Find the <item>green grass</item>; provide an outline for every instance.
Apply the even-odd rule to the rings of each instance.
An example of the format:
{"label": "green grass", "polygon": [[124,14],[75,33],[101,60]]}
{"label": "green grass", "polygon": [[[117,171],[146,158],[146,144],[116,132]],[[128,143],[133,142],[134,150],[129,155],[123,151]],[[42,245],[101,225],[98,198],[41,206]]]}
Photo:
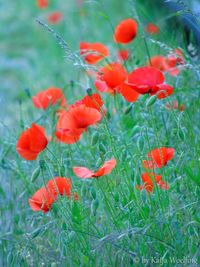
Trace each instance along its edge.
{"label": "green grass", "polygon": [[[114,61],[117,47],[112,38],[112,29],[121,19],[132,16],[140,21],[139,33],[136,39],[128,46],[131,50],[131,59],[125,64],[129,71],[146,63],[148,59],[147,47],[150,55],[162,54],[167,55],[168,51],[179,46],[185,49],[183,34],[169,24],[164,9],[149,7],[147,1],[129,1],[85,1],[84,6],[78,9],[74,1],[54,1],[48,10],[38,10],[34,1],[0,1],[0,15],[3,27],[0,35],[1,45],[0,65],[1,83],[0,95],[2,108],[0,116],[0,168],[1,172],[0,189],[1,221],[0,248],[0,266],[146,266],[161,266],[192,266],[191,261],[199,263],[199,230],[200,224],[199,201],[200,171],[199,87],[199,66],[184,51],[188,67],[176,78],[166,75],[166,81],[175,87],[175,93],[168,98],[158,100],[151,106],[147,105],[148,98],[143,96],[133,104],[130,114],[124,112],[129,105],[120,95],[113,96],[102,94],[109,117],[108,122],[104,120],[95,128],[90,128],[76,145],[49,143],[48,148],[62,163],[62,171],[49,150],[44,151],[35,162],[27,162],[18,156],[15,149],[19,134],[34,121],[45,127],[49,135],[53,134],[55,126],[55,107],[45,111],[37,110],[33,107],[30,95],[34,95],[39,91],[52,86],[62,87],[67,100],[70,104],[86,95],[86,91],[90,86],[94,91],[94,86],[81,66],[76,66],[65,58],[65,52],[51,33],[35,21],[36,17],[45,23],[47,12],[55,9],[63,11],[64,19],[60,24],[53,26],[54,30],[62,36],[72,51],[78,51],[80,41],[103,42],[110,48],[111,54],[110,61]],[[155,190],[151,196],[134,188],[141,182],[142,161],[150,150],[161,145],[175,148],[175,156],[166,167],[157,171],[170,186],[168,191]],[[75,202],[61,196],[48,214],[40,212],[35,213],[29,208],[28,199],[47,181],[61,172],[73,181],[73,190],[79,194],[79,201]],[[72,170],[72,166],[84,166],[96,170],[106,159],[117,158],[117,166],[112,173],[99,179],[83,180],[76,177]],[[143,27],[149,22],[157,22],[162,32],[157,36],[144,36]],[[165,109],[165,104],[177,99],[186,106],[185,112]],[[45,167],[35,181],[31,182],[32,173],[41,165],[41,159]],[[98,133],[98,141],[94,144],[93,135]],[[185,264],[178,265],[178,260],[185,260]]]}

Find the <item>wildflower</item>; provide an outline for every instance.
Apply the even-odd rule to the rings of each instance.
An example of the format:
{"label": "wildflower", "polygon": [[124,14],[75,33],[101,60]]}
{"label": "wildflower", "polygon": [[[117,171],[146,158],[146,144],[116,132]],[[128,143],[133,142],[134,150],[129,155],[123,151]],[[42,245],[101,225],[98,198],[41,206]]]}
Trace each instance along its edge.
{"label": "wildflower", "polygon": [[178,101],[173,101],[172,104],[167,103],[166,106],[167,109],[177,109],[182,112],[183,110],[184,112],[185,108],[184,104],[179,104]]}
{"label": "wildflower", "polygon": [[95,43],[81,42],[80,45],[80,53],[83,57],[85,61],[89,64],[94,64],[98,62],[104,58],[108,56],[109,56],[109,51],[107,47],[101,43]]}
{"label": "wildflower", "polygon": [[74,167],[73,170],[75,174],[79,177],[84,179],[89,178],[98,178],[98,177],[110,174],[112,171],[114,167],[115,169],[116,164],[116,160],[114,158],[107,161],[95,172],[85,167]]}
{"label": "wildflower", "polygon": [[88,129],[88,127],[95,124],[100,121],[102,116],[100,112],[97,109],[88,107],[82,104],[77,106],[73,106],[67,111],[63,111],[60,116],[56,127],[57,130],[55,134],[57,136],[58,140],[65,143],[70,144],[77,142],[80,138],[81,134]]}
{"label": "wildflower", "polygon": [[54,199],[45,187],[43,187],[36,191],[35,193],[29,200],[29,204],[32,210],[35,211],[43,211],[44,213],[48,212],[51,208],[54,201],[55,201]]}
{"label": "wildflower", "polygon": [[124,61],[128,60],[129,56],[129,50],[127,49],[123,49],[125,50],[119,50],[118,52],[118,56],[119,60]]}
{"label": "wildflower", "polygon": [[76,102],[72,106],[85,105],[87,107],[97,109],[99,111],[101,111],[101,109],[104,103],[101,97],[98,93],[95,93],[90,96],[86,96],[82,99]]}
{"label": "wildflower", "polygon": [[153,150],[147,155],[149,159],[150,160],[143,160],[143,164],[144,168],[150,169],[161,168],[166,165],[167,165],[168,161],[172,159],[174,156],[174,148],[160,147],[162,148],[157,148]]}
{"label": "wildflower", "polygon": [[48,6],[48,0],[37,0],[37,4],[39,8],[47,8]]}
{"label": "wildflower", "polygon": [[154,96],[156,93],[158,98],[163,98],[168,96],[172,94],[174,89],[170,85],[164,84],[165,77],[161,71],[153,67],[148,66],[144,67],[141,67],[131,72],[128,76],[128,80],[127,84],[133,88],[136,91],[141,94],[144,94],[149,93]]}
{"label": "wildflower", "polygon": [[47,109],[49,105],[54,105],[59,102],[60,102],[60,105],[65,105],[66,101],[63,93],[61,89],[59,88],[51,87],[43,91],[40,91],[37,95],[32,97],[32,100],[35,107],[41,109]]}
{"label": "wildflower", "polygon": [[41,126],[37,125],[33,123],[31,127],[26,130],[22,132],[18,140],[16,147],[16,149],[19,155],[23,158],[27,160],[34,160],[38,157],[39,153],[45,149],[48,143],[47,137],[45,135],[45,129]]}
{"label": "wildflower", "polygon": [[141,176],[144,183],[144,185],[138,186],[135,187],[138,188],[140,190],[144,189],[149,193],[153,192],[154,186],[154,181],[157,184],[160,189],[167,190],[169,189],[169,185],[164,181],[163,182],[162,177],[161,175],[157,175],[153,173],[142,173],[142,175]]}
{"label": "wildflower", "polygon": [[123,20],[116,26],[114,33],[114,38],[115,42],[123,44],[125,44],[129,43],[135,38],[137,34],[138,26],[136,21],[130,18]]}
{"label": "wildflower", "polygon": [[156,24],[150,23],[146,26],[146,32],[148,32],[150,34],[158,34],[160,31],[158,27],[159,26],[154,25]]}
{"label": "wildflower", "polygon": [[57,11],[53,12],[52,13],[48,15],[48,22],[52,24],[56,24],[60,22],[62,18],[62,16],[63,16],[61,12]]}
{"label": "wildflower", "polygon": [[117,91],[120,85],[125,81],[127,77],[127,73],[124,67],[119,62],[116,62],[105,65],[103,68],[100,68],[97,74],[97,80],[95,81],[95,85],[98,91],[99,90],[101,92],[108,92],[112,94],[115,94]]}
{"label": "wildflower", "polygon": [[57,197],[58,194],[63,195],[65,195],[69,197],[71,196],[71,191],[72,183],[70,179],[69,178],[61,177],[56,177],[50,180],[49,180],[46,186],[48,190],[53,196]]}

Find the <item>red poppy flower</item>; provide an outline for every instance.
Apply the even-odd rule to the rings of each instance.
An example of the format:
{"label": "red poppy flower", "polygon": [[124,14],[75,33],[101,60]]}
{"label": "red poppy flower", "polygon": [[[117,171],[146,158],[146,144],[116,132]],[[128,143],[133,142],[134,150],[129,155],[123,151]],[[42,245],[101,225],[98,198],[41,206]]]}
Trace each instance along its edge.
{"label": "red poppy flower", "polygon": [[166,58],[164,56],[160,55],[158,55],[151,57],[152,58],[148,61],[147,65],[158,69],[162,71],[165,71]]}
{"label": "red poppy flower", "polygon": [[109,56],[109,51],[107,47],[101,43],[95,43],[81,42],[80,45],[80,53],[88,64],[94,64],[98,62],[104,58],[108,56]]}
{"label": "red poppy flower", "polygon": [[[131,72],[128,77],[128,81],[127,84],[133,88],[136,91],[141,94],[151,93],[152,94],[157,94],[159,98],[163,98],[168,96],[173,93],[173,89],[170,85],[163,84],[165,79],[165,78],[162,72],[158,69],[153,67],[147,66],[145,67],[141,67]],[[163,91],[160,94],[159,93],[158,95],[159,91]]]}
{"label": "red poppy flower", "polygon": [[146,26],[146,31],[150,34],[158,34],[160,30],[159,30],[158,26],[154,25],[156,24],[150,23]]}
{"label": "red poppy flower", "polygon": [[56,24],[60,22],[62,18],[62,16],[63,16],[61,12],[57,11],[53,12],[52,13],[48,15],[48,22],[52,24]]}
{"label": "red poppy flower", "polygon": [[45,129],[42,127],[33,123],[31,127],[26,130],[22,132],[19,138],[17,143],[16,148],[17,151],[20,156],[27,160],[34,160],[38,157],[39,153],[45,149],[48,143],[47,137],[45,135]]}
{"label": "red poppy flower", "polygon": [[128,60],[129,56],[129,50],[127,49],[123,49],[125,50],[119,50],[118,52],[118,56],[119,60],[124,61]]}
{"label": "red poppy flower", "polygon": [[145,184],[141,186],[137,186],[138,189],[140,190],[144,189],[149,193],[153,192],[154,186],[154,181],[158,185],[160,189],[167,190],[169,189],[169,185],[164,181],[163,182],[162,177],[161,175],[157,175],[153,173],[143,173],[141,176],[144,183]]}
{"label": "red poppy flower", "polygon": [[119,62],[115,62],[115,63],[108,64],[102,68],[101,68],[97,74],[97,81],[96,79],[95,85],[97,89],[98,90],[102,92],[108,92],[114,94],[115,94],[118,89],[119,86],[125,81],[127,77],[127,73],[124,67]]}
{"label": "red poppy flower", "polygon": [[85,105],[87,107],[93,108],[99,110],[97,111],[101,111],[101,107],[102,107],[104,103],[100,95],[96,93],[89,96],[90,95],[85,96],[82,100],[77,101],[70,107],[81,105]]}
{"label": "red poppy flower", "polygon": [[118,92],[124,97],[127,102],[135,102],[139,97],[140,95],[141,94],[136,91],[130,86],[124,83],[123,84],[119,86],[119,88]]}
{"label": "red poppy flower", "polygon": [[54,201],[55,201],[53,197],[47,190],[44,186],[37,191],[35,193],[29,200],[29,204],[32,210],[35,211],[43,211],[44,213],[48,212],[51,208]]}
{"label": "red poppy flower", "polygon": [[173,109],[171,108],[176,109],[177,109],[181,111],[181,112],[185,110],[185,106],[183,104],[179,104],[178,101],[173,101],[173,103],[171,104],[167,103],[166,106],[167,109]]}
{"label": "red poppy flower", "polygon": [[100,121],[102,116],[100,112],[97,109],[93,108],[86,107],[85,105],[79,105],[77,106],[72,107],[67,111],[63,111],[59,118],[56,129],[57,129],[56,133],[54,134],[57,136],[58,140],[65,143],[70,144],[77,142],[80,138],[81,134],[85,131],[86,131],[89,126],[95,124]]}
{"label": "red poppy flower", "polygon": [[148,154],[148,158],[151,160],[143,160],[143,164],[144,168],[150,169],[161,168],[166,165],[167,165],[168,161],[172,159],[174,156],[174,148],[170,148],[162,147],[161,148],[157,148],[153,150],[149,153]]}
{"label": "red poppy flower", "polygon": [[32,99],[34,106],[40,109],[47,109],[49,105],[54,105],[58,102],[60,102],[60,105],[64,105],[66,102],[64,95],[61,89],[53,87],[51,87],[43,91],[40,91],[37,95],[32,97]]}
{"label": "red poppy flower", "polygon": [[116,26],[114,33],[114,38],[115,42],[125,44],[129,43],[135,38],[137,34],[138,26],[136,21],[130,18],[123,20]]}
{"label": "red poppy flower", "polygon": [[39,8],[44,8],[48,7],[48,0],[37,0],[37,4]]}
{"label": "red poppy flower", "polygon": [[71,181],[69,178],[61,177],[56,177],[53,179],[49,180],[46,186],[51,195],[57,197],[58,194],[62,195],[66,195],[66,196],[70,197],[71,193],[72,182]]}
{"label": "red poppy flower", "polygon": [[73,170],[75,174],[79,177],[84,179],[89,178],[95,178],[106,175],[110,174],[113,169],[116,165],[116,161],[114,158],[110,160],[105,162],[99,169],[95,172],[92,171],[87,168],[83,167],[74,167]]}

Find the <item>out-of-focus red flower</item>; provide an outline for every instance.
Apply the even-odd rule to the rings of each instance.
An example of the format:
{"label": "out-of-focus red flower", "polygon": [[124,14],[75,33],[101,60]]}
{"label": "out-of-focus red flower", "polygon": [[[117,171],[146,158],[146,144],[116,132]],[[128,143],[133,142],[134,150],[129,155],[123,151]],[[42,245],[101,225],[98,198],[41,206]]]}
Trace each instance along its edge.
{"label": "out-of-focus red flower", "polygon": [[185,110],[185,108],[184,104],[179,104],[178,101],[173,101],[172,104],[168,103],[166,104],[166,108],[169,109],[177,109],[181,111],[181,112]]}
{"label": "out-of-focus red flower", "polygon": [[48,0],[37,0],[37,6],[40,8],[47,8],[48,6]]}
{"label": "out-of-focus red flower", "polygon": [[136,21],[130,18],[123,20],[116,26],[114,33],[114,38],[115,42],[123,44],[127,44],[131,42],[136,36],[137,35],[138,25]]}
{"label": "out-of-focus red flower", "polygon": [[35,211],[43,211],[44,213],[48,212],[51,208],[54,201],[54,197],[52,196],[44,186],[37,191],[35,193],[29,200],[29,204],[32,210]]}
{"label": "out-of-focus red flower", "polygon": [[146,26],[146,32],[148,32],[150,34],[158,34],[160,31],[158,27],[159,26],[154,25],[156,24],[150,23]]}
{"label": "out-of-focus red flower", "polygon": [[128,60],[129,56],[129,50],[127,49],[123,49],[125,50],[119,50],[118,53],[118,59],[122,61],[124,61]]}
{"label": "out-of-focus red flower", "polygon": [[63,16],[61,12],[57,11],[53,12],[52,13],[48,15],[48,22],[52,24],[56,24],[60,22]]}
{"label": "out-of-focus red flower", "polygon": [[127,77],[127,73],[124,67],[118,62],[113,62],[115,63],[108,64],[102,68],[100,68],[97,74],[97,80],[95,81],[95,85],[98,91],[99,90],[101,92],[108,92],[112,94],[115,94],[117,91],[120,85],[125,81]]}
{"label": "out-of-focus red flower", "polygon": [[168,73],[172,76],[177,76],[180,72],[180,68],[178,68],[178,65],[182,65],[184,63],[183,59],[183,55],[181,51],[179,49],[175,49],[175,50],[166,57],[165,57],[161,55],[153,56],[147,64],[147,65],[158,69],[162,71],[164,71]]}
{"label": "out-of-focus red flower", "polygon": [[19,155],[23,158],[27,160],[34,160],[38,157],[39,153],[45,149],[48,143],[47,137],[45,135],[45,129],[42,127],[33,123],[31,127],[21,133],[21,134],[16,145],[16,149]]}
{"label": "out-of-focus red flower", "polygon": [[109,51],[107,47],[101,43],[96,43],[80,42],[80,53],[83,57],[85,61],[89,64],[94,64],[98,62],[104,58],[108,56],[109,56]]}
{"label": "out-of-focus red flower", "polygon": [[167,165],[168,161],[172,159],[174,156],[174,148],[160,147],[162,148],[157,148],[151,151],[148,155],[149,160],[143,160],[143,164],[144,168],[149,169],[161,168],[166,165]]}
{"label": "out-of-focus red flower", "polygon": [[124,83],[120,85],[118,91],[125,99],[128,102],[135,102],[139,97],[140,95],[141,94],[136,91],[130,86]]}
{"label": "out-of-focus red flower", "polygon": [[140,190],[145,189],[148,193],[152,193],[154,188],[154,183],[156,183],[160,189],[167,190],[169,189],[169,185],[164,181],[163,182],[162,177],[161,175],[157,175],[153,173],[142,173],[142,175],[141,176],[144,183],[144,185],[140,186],[135,186]]}
{"label": "out-of-focus red flower", "polygon": [[43,91],[40,91],[37,95],[32,97],[32,100],[35,107],[41,109],[47,109],[49,105],[54,105],[58,102],[60,102],[60,105],[65,105],[66,101],[63,93],[61,89],[59,88],[51,87]]}
{"label": "out-of-focus red flower", "polygon": [[59,141],[69,144],[75,143],[79,140],[82,133],[87,130],[88,127],[95,124],[100,121],[102,116],[100,112],[96,109],[94,108],[90,108],[82,104],[77,106],[72,107],[67,111],[63,111],[61,114],[57,123],[56,130],[57,130],[55,134]]}
{"label": "out-of-focus red flower", "polygon": [[79,177],[84,179],[89,178],[98,178],[98,177],[110,174],[113,169],[116,165],[116,161],[114,158],[110,160],[105,162],[96,172],[94,172],[85,167],[74,167],[73,170],[75,174]]}
{"label": "out-of-focus red flower", "polygon": [[133,88],[136,91],[141,94],[144,94],[149,93],[152,95],[157,94],[157,98],[162,98],[167,97],[173,93],[173,87],[170,86],[164,83],[165,78],[162,72],[158,69],[153,67],[147,66],[143,67],[141,67],[131,72],[128,76],[128,80],[127,84]]}
{"label": "out-of-focus red flower", "polygon": [[55,196],[56,198],[59,194],[61,195],[65,195],[69,197],[71,196],[71,191],[72,183],[70,179],[69,178],[61,177],[56,177],[50,180],[49,180],[46,186],[51,195]]}
{"label": "out-of-focus red flower", "polygon": [[87,107],[97,109],[99,111],[101,111],[101,109],[104,103],[100,95],[96,93],[95,93],[90,96],[88,95],[86,96],[82,99],[75,102],[76,103],[72,105],[72,107],[74,106],[85,105]]}

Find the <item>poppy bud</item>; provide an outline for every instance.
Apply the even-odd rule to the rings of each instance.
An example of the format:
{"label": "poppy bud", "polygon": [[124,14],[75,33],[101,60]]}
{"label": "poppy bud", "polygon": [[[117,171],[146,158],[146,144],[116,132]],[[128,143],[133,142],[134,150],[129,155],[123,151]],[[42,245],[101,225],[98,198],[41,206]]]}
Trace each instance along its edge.
{"label": "poppy bud", "polygon": [[146,103],[146,107],[150,107],[151,106],[155,103],[157,99],[157,95],[154,95],[152,96],[148,99],[147,99]]}
{"label": "poppy bud", "polygon": [[99,135],[98,132],[95,132],[92,137],[92,141],[91,142],[92,146],[93,146],[97,143],[99,139]]}
{"label": "poppy bud", "polygon": [[45,164],[46,166],[45,160],[39,160],[39,165],[41,170],[44,171],[45,171],[46,167]]}
{"label": "poppy bud", "polygon": [[65,168],[63,164],[60,169],[60,176],[63,177],[65,176]]}
{"label": "poppy bud", "polygon": [[125,109],[124,114],[126,115],[130,113],[132,109],[132,104],[130,105]]}
{"label": "poppy bud", "polygon": [[106,149],[104,145],[101,143],[100,142],[99,147],[100,153],[101,151],[104,155],[106,153]]}
{"label": "poppy bud", "polygon": [[41,168],[39,167],[37,167],[33,172],[31,178],[31,182],[34,182],[39,176]]}
{"label": "poppy bud", "polygon": [[90,189],[90,193],[93,199],[96,199],[96,192],[94,188],[93,187]]}
{"label": "poppy bud", "polygon": [[96,199],[92,201],[91,208],[92,213],[95,217],[97,209],[99,207],[99,203],[98,199]]}
{"label": "poppy bud", "polygon": [[89,95],[91,98],[92,94],[92,90],[93,89],[89,88],[87,90],[88,97]]}

